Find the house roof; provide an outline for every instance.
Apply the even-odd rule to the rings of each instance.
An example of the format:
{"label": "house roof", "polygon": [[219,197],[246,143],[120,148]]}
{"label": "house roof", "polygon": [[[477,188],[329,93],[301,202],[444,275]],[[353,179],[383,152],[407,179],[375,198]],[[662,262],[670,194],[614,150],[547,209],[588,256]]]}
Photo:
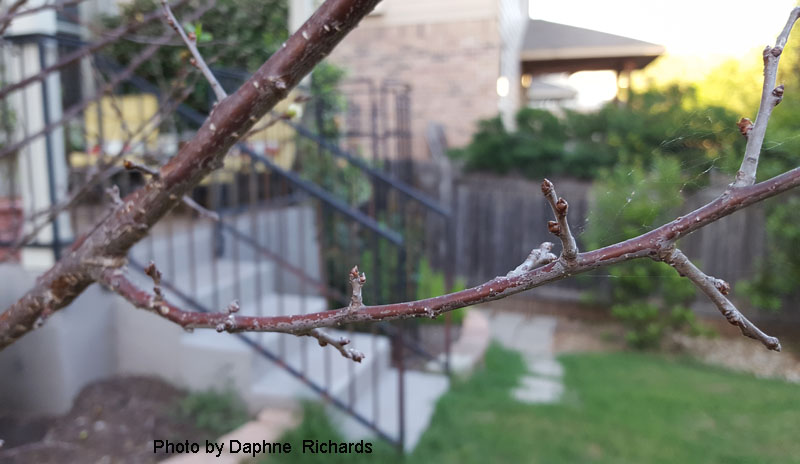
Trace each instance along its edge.
{"label": "house roof", "polygon": [[641,69],[666,51],[663,46],[622,36],[541,20],[530,20],[527,25],[520,56],[525,72],[540,73],[563,72],[574,72],[585,70],[611,69],[615,70],[634,69]]}

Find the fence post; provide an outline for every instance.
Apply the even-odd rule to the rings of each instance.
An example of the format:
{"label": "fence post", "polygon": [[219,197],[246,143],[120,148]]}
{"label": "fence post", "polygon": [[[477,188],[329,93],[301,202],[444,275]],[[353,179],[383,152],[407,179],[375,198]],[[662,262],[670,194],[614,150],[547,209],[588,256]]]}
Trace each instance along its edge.
{"label": "fence post", "polygon": [[[68,171],[64,131],[59,122],[62,118],[61,97],[58,72],[54,71],[38,81],[29,84],[9,95],[7,99],[8,109],[16,115],[18,121],[16,133],[27,141],[17,149],[16,179],[18,183],[24,216],[30,218],[57,205],[59,200],[66,197]],[[9,81],[13,82],[38,73],[50,63],[57,50],[55,36],[38,33],[17,37],[8,37],[8,43],[16,51],[10,55],[5,54],[3,59],[7,59]],[[71,241],[72,235],[68,213],[61,213],[41,229],[32,240],[32,245],[21,248],[21,261],[23,266],[30,269],[47,269],[60,257],[62,245]],[[32,224],[26,223],[23,233],[29,233],[32,229]]]}
{"label": "fence post", "polygon": [[400,354],[398,358],[398,425],[399,429],[398,434],[398,450],[401,455],[404,451],[405,431],[405,394],[404,379],[405,367],[404,358],[405,354],[404,337],[404,324],[401,320],[398,324],[399,328],[396,339]]}
{"label": "fence post", "polygon": [[[57,200],[55,178],[56,175],[54,163],[52,136],[52,131],[48,131],[45,135],[46,155],[48,183],[49,200],[51,207],[57,205]],[[43,79],[41,83],[44,128],[50,125],[50,105],[47,79]],[[52,223],[52,246],[56,262],[60,259],[61,253],[61,243],[59,229],[59,222],[57,218]],[[47,67],[45,46],[42,39],[38,39],[37,45],[40,69],[44,69]]]}

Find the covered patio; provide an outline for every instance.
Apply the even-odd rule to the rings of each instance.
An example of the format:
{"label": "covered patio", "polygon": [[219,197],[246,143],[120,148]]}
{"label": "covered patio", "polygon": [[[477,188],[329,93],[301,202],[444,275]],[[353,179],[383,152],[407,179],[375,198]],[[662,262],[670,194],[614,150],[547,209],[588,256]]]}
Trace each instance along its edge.
{"label": "covered patio", "polygon": [[615,72],[617,77],[617,85],[616,100],[625,101],[632,71],[642,69],[665,52],[664,46],[622,36],[541,20],[529,20],[521,48],[520,57],[522,78],[520,84],[522,86],[523,106],[527,104],[527,95],[536,78],[544,75],[562,73],[570,74],[582,71],[611,70]]}

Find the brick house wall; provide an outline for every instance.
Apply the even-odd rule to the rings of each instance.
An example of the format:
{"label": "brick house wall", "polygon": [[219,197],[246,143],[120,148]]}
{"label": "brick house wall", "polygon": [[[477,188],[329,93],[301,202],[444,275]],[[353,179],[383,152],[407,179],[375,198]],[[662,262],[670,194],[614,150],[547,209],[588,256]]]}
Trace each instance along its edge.
{"label": "brick house wall", "polygon": [[421,24],[375,24],[368,17],[360,27],[354,30],[331,55],[331,61],[347,69],[348,76],[369,79],[378,84],[383,80],[392,79],[409,84],[411,88],[411,109],[412,151],[416,159],[428,158],[428,150],[424,138],[426,123],[433,121],[443,123],[450,146],[461,146],[469,141],[478,119],[495,116],[498,111],[498,97],[496,91],[501,48],[497,21],[493,19]]}

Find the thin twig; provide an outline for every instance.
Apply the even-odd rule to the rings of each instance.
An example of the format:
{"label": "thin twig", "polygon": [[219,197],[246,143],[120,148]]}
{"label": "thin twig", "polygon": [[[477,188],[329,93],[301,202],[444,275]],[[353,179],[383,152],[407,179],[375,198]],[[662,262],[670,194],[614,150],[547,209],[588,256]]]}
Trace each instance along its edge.
{"label": "thin twig", "polygon": [[[100,282],[123,295],[137,306],[151,309],[155,297],[132,284],[120,270],[128,251],[196,185],[213,170],[221,168],[228,149],[287,94],[376,4],[378,0],[329,0],[318,9],[299,33],[295,33],[238,91],[222,102],[189,142],[160,171],[161,179],[125,197],[124,205],[98,222],[93,230],[81,237],[53,267],[39,278],[33,288],[0,315],[0,350],[37,327],[38,320],[68,305],[93,282]],[[234,310],[213,314],[184,311],[164,301],[156,313],[186,329],[223,327],[226,332],[276,332],[306,335],[315,329],[350,323],[365,323],[415,317],[433,317],[448,311],[498,299],[601,267],[641,258],[668,259],[694,272],[679,256],[663,256],[672,251],[675,241],[732,213],[800,186],[800,168],[796,168],[760,183],[731,187],[717,198],[692,212],[637,237],[596,250],[579,253],[566,221],[567,203],[556,196],[551,183],[543,183],[543,190],[558,220],[550,225],[563,241],[562,258],[521,273],[498,277],[475,287],[445,295],[408,302],[365,307],[355,291],[347,308],[297,315],[258,317],[236,315]],[[760,337],[760,331],[722,302],[723,313],[749,336]],[[694,277],[722,294],[726,287],[720,282],[700,277],[701,273]],[[761,338],[768,347],[778,348],[777,341],[765,335]],[[712,291],[709,296],[720,298]]]}
{"label": "thin twig", "polygon": [[217,213],[202,206],[189,196],[185,195],[182,200],[185,205],[199,213],[201,216],[216,222],[220,221],[220,217]]}
{"label": "thin twig", "polygon": [[348,308],[348,312],[356,312],[363,306],[362,293],[361,288],[366,281],[366,277],[364,273],[359,274],[358,267],[354,265],[349,274],[349,279],[352,289],[351,299]]}
{"label": "thin twig", "polygon": [[123,161],[123,166],[126,170],[131,171],[135,171],[145,175],[148,175],[155,179],[159,178],[160,175],[157,169],[154,169],[139,163],[127,159]]}
{"label": "thin twig", "polygon": [[[635,238],[599,249],[579,254],[570,267],[561,259],[518,274],[498,277],[475,287],[445,295],[414,301],[373,306],[362,306],[353,312],[350,305],[341,309],[299,315],[258,317],[250,316],[232,316],[219,313],[202,313],[185,311],[164,301],[158,314],[186,329],[215,328],[221,323],[229,326],[225,330],[229,332],[275,332],[302,335],[313,329],[352,323],[366,323],[416,317],[434,317],[452,310],[496,300],[601,267],[647,257],[661,260],[660,255],[671,248],[673,241],[752,204],[800,186],[800,167],[761,183],[727,192],[708,204],[688,214]],[[138,307],[152,310],[151,296],[134,285],[118,270],[104,269],[96,279],[121,294]]]}
{"label": "thin twig", "polygon": [[[192,86],[189,86],[176,98],[165,105],[159,105],[159,111],[139,126],[132,136],[141,138],[135,145],[130,145],[131,140],[127,140],[118,151],[109,161],[101,160],[99,165],[92,166],[94,169],[88,180],[82,183],[80,187],[70,193],[68,197],[57,204],[31,214],[31,222],[39,222],[34,224],[28,233],[16,240],[10,248],[12,253],[31,241],[62,212],[71,207],[91,188],[109,178],[117,172],[118,168],[116,163],[127,153],[146,143],[147,138],[157,129],[162,118],[168,114],[190,95]],[[43,219],[39,219],[42,215],[46,215]]]}
{"label": "thin twig", "polygon": [[[145,272],[153,281],[154,285],[152,294],[142,289],[125,277],[123,268],[106,269],[98,281],[137,307],[151,312],[178,324],[185,329],[192,330],[196,328],[208,328],[212,327],[218,332],[224,332],[233,333],[245,331],[250,331],[260,318],[244,317],[235,315],[241,310],[238,301],[231,302],[222,313],[195,313],[183,311],[170,303],[165,299],[161,285],[161,275],[153,261],[145,268]],[[295,329],[289,324],[279,326],[265,326],[262,331],[284,333],[299,336],[310,336],[316,338],[321,346],[329,344],[334,347],[345,357],[361,363],[365,356],[362,352],[346,346],[351,342],[348,338],[335,338],[317,328],[307,329]],[[202,322],[198,322],[198,317],[206,319]]]}
{"label": "thin twig", "polygon": [[59,12],[63,12],[66,7],[78,5],[85,0],[63,0],[45,4],[35,7],[28,8],[20,11],[16,11],[28,0],[17,0],[17,2],[8,9],[5,15],[0,18],[0,34],[4,33],[9,24],[14,20],[20,17],[37,13],[44,10],[53,9]]}
{"label": "thin twig", "polygon": [[[21,140],[3,147],[0,151],[0,159],[15,154],[19,149],[69,121],[83,114],[82,112],[92,103],[107,93],[113,90],[116,86],[130,78],[139,66],[151,58],[160,48],[160,44],[156,42],[146,48],[132,59],[125,68],[118,73],[101,89],[97,93],[95,98],[83,100],[64,111],[60,119],[50,123],[38,131],[28,134]],[[20,83],[31,79],[35,80],[33,76],[20,82],[8,85],[0,90],[0,100],[2,100],[7,92],[20,87]],[[199,9],[193,12],[192,17],[197,18],[207,10]],[[160,37],[165,44],[172,34],[167,32]]]}
{"label": "thin twig", "polygon": [[[185,205],[199,213],[201,216],[214,221],[219,221],[220,219],[219,215],[215,212],[207,209],[199,204],[188,195],[184,195],[181,200]],[[151,176],[154,179],[158,179],[160,175],[159,171],[139,163],[134,162],[130,160],[124,160],[123,165],[126,170],[139,172],[143,174]]]}
{"label": "thin twig", "polygon": [[566,200],[557,196],[552,182],[545,178],[541,186],[541,190],[551,207],[556,218],[556,221],[548,221],[548,227],[549,231],[560,238],[562,245],[562,255],[568,263],[574,261],[578,253],[577,245],[569,227],[567,219],[568,204]]}
{"label": "thin twig", "polygon": [[[734,187],[739,187],[751,185],[755,183],[759,158],[770,117],[775,107],[781,102],[784,92],[784,85],[776,86],[776,81],[780,57],[786,44],[793,26],[800,16],[800,6],[792,10],[784,28],[777,38],[775,47],[768,46],[763,50],[764,72],[764,78],[760,103],[755,122],[743,132],[747,137],[744,159],[732,185]],[[741,120],[739,128],[742,130]]]}
{"label": "thin twig", "polygon": [[154,285],[153,290],[155,296],[154,301],[157,305],[164,301],[164,296],[163,292],[161,288],[161,280],[162,276],[161,272],[157,269],[155,264],[152,260],[145,269],[145,274],[149,276],[152,280]]}
{"label": "thin twig", "polygon": [[0,19],[0,36],[4,33],[14,18],[22,15],[26,11],[18,12],[18,11],[28,0],[16,0],[8,9],[6,13]]}
{"label": "thin twig", "polygon": [[505,277],[512,277],[520,275],[525,272],[529,271],[538,267],[556,260],[556,256],[550,252],[554,243],[548,242],[543,242],[538,248],[534,248],[524,262],[516,268],[508,273]]}
{"label": "thin twig", "polygon": [[[132,247],[144,238],[152,227],[175,207],[185,195],[210,173],[222,167],[224,159],[230,148],[260,119],[271,110],[325,57],[329,55],[337,44],[375,7],[379,0],[328,0],[312,14],[301,31],[294,34],[232,95],[219,102],[216,108],[194,135],[160,170],[161,178],[127,195],[123,207],[102,218],[91,231],[79,237],[57,263],[40,277],[29,291],[0,314],[0,350],[35,328],[35,322],[44,311],[56,311],[68,305],[92,283],[100,280],[102,273],[110,268],[97,264],[124,258]],[[8,91],[9,87],[4,87],[0,92]]]}
{"label": "thin twig", "polygon": [[111,200],[113,205],[117,207],[122,206],[124,202],[121,200],[119,189],[117,185],[115,184],[105,190],[105,192]]}
{"label": "thin twig", "polygon": [[319,329],[313,329],[304,334],[316,338],[318,341],[320,346],[330,345],[336,348],[342,355],[344,357],[360,363],[366,356],[361,351],[345,346],[350,344],[350,340],[343,337],[335,338]]}
{"label": "thin twig", "polygon": [[711,277],[705,274],[698,268],[677,248],[671,248],[663,251],[660,255],[660,259],[674,268],[682,276],[686,277],[707,295],[731,324],[739,327],[743,335],[759,341],[770,350],[781,351],[781,346],[778,339],[764,333],[744,316],[725,296],[730,290],[730,285],[723,280]]}
{"label": "thin twig", "polygon": [[228,96],[210,69],[196,46],[196,38],[193,32],[191,37],[186,33],[178,20],[172,11],[167,0],[160,0],[168,23],[180,36],[193,56],[193,60],[192,64],[196,66],[202,73],[211,86],[214,91],[218,101],[221,101]]}
{"label": "thin twig", "polygon": [[[3,100],[9,94],[14,91],[27,86],[32,83],[40,81],[51,75],[54,72],[117,41],[126,34],[137,30],[159,16],[159,13],[154,11],[142,17],[140,21],[131,21],[121,25],[108,33],[103,39],[89,44],[65,55],[56,63],[40,70],[37,74],[32,75],[13,83],[0,88],[0,100]],[[179,4],[187,3],[187,0],[178,0]],[[197,10],[204,12],[207,8],[202,7]]]}
{"label": "thin twig", "polygon": [[243,138],[246,139],[275,125],[277,122],[291,119],[292,115],[288,111],[277,114],[273,114],[271,118],[263,124],[250,130]]}

